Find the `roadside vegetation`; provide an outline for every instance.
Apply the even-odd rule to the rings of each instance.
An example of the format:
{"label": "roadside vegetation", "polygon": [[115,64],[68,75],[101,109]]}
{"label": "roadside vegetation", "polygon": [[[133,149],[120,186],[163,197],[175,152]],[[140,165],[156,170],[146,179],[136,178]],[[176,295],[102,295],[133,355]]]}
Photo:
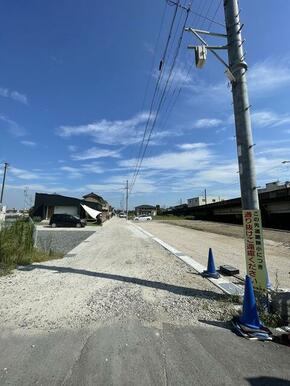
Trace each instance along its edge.
{"label": "roadside vegetation", "polygon": [[27,265],[33,262],[39,262],[63,257],[63,254],[55,252],[51,250],[43,251],[34,247],[34,237],[35,227],[33,223],[25,220],[18,220],[10,225],[5,225],[0,231],[0,276],[8,273],[18,265]]}
{"label": "roadside vegetation", "polygon": [[191,216],[186,216],[166,215],[157,215],[153,217],[153,220],[191,220],[194,218]]}

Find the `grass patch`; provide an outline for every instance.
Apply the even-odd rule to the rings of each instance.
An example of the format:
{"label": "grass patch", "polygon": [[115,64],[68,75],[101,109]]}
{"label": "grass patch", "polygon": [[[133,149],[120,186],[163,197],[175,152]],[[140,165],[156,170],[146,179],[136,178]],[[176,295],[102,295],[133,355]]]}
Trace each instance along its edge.
{"label": "grass patch", "polygon": [[21,219],[9,225],[5,225],[0,231],[0,275],[4,275],[9,273],[18,265],[27,265],[35,262],[39,262],[63,257],[63,254],[55,252],[49,249],[48,251],[42,251],[34,247],[34,237],[35,227],[33,223],[26,220]]}
{"label": "grass patch", "polygon": [[153,217],[153,220],[181,220],[192,219],[188,217],[190,216],[183,216],[167,215],[158,215]]}

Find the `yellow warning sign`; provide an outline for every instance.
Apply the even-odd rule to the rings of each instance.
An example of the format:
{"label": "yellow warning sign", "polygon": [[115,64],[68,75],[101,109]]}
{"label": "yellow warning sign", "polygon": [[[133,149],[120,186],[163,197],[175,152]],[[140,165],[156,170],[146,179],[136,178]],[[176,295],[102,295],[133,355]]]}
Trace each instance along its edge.
{"label": "yellow warning sign", "polygon": [[267,273],[264,250],[263,235],[260,210],[243,210],[243,218],[246,256],[247,274],[252,278],[253,286],[257,289],[264,290],[267,286]]}

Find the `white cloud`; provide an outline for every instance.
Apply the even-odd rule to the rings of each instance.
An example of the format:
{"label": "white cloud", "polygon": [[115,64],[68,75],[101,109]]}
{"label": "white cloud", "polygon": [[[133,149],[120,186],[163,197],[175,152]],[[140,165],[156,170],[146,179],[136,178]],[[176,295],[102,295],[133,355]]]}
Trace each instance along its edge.
{"label": "white cloud", "polygon": [[185,144],[181,144],[177,145],[177,147],[183,150],[189,150],[201,148],[204,148],[208,146],[208,144],[204,143],[183,143]]}
{"label": "white cloud", "polygon": [[27,105],[28,103],[28,99],[26,95],[18,92],[19,91],[12,91],[7,88],[4,88],[0,87],[0,96],[12,99],[16,101]]}
{"label": "white cloud", "polygon": [[[167,152],[156,156],[144,158],[142,165],[142,169],[170,170],[196,170],[202,167],[207,165],[209,161],[213,158],[213,153],[206,148],[198,148],[190,151],[176,152]],[[136,159],[132,159],[130,160],[123,160],[119,162],[120,166],[126,167],[130,167],[134,168],[136,164]]]}
{"label": "white cloud", "polygon": [[228,128],[224,127],[216,130],[215,131],[217,134],[225,132],[227,129]]}
{"label": "white cloud", "polygon": [[223,123],[220,119],[210,118],[204,118],[196,121],[194,125],[195,128],[210,128],[215,127]]}
{"label": "white cloud", "polygon": [[237,183],[238,179],[238,167],[236,162],[233,161],[225,164],[213,164],[209,165],[209,167],[204,170],[197,172],[194,177],[194,182],[197,182],[201,186],[205,185],[209,183],[232,184]]}
{"label": "white cloud", "polygon": [[290,85],[290,71],[289,58],[282,59],[277,57],[275,61],[269,58],[264,61],[257,63],[250,67],[248,73],[248,79],[249,85],[251,92],[256,93],[263,93],[276,90],[282,88],[284,88]]}
{"label": "white cloud", "polygon": [[114,150],[102,149],[94,147],[89,149],[88,149],[81,153],[75,154],[71,156],[73,160],[86,160],[90,159],[109,158],[107,157],[114,158],[120,158],[120,150]]}
{"label": "white cloud", "polygon": [[[100,164],[96,162],[92,162],[90,163],[86,163],[81,165],[81,170],[86,173],[100,174],[105,172],[105,168]],[[110,167],[110,171],[113,171],[112,167],[111,169]]]}
{"label": "white cloud", "polygon": [[253,125],[260,128],[265,127],[276,127],[288,124],[290,124],[290,115],[288,114],[278,114],[274,112],[264,110],[266,111],[258,111],[254,112],[251,114]]}
{"label": "white cloud", "polygon": [[289,155],[289,147],[280,147],[276,148],[270,148],[264,149],[255,153],[258,155],[271,154]]}
{"label": "white cloud", "polygon": [[[259,140],[259,141],[258,145],[261,146],[275,145],[279,144],[277,145],[284,144],[290,142],[290,138],[285,138],[287,139],[279,139],[275,140],[277,139],[263,140]],[[289,131],[290,133],[290,130]]]}
{"label": "white cloud", "polygon": [[59,169],[67,173],[68,178],[79,178],[83,176],[83,175],[80,170],[80,169],[68,166],[63,166]]}
{"label": "white cloud", "polygon": [[23,144],[23,145],[32,147],[36,146],[36,143],[32,141],[26,140],[24,140],[20,142]]}
{"label": "white cloud", "polygon": [[120,120],[110,121],[105,119],[87,124],[76,126],[60,126],[57,130],[57,134],[63,137],[68,137],[82,135],[92,136],[94,142],[103,144],[112,145],[120,144],[125,145],[133,144],[139,142],[142,137],[144,128],[149,115],[147,112],[143,112],[136,115],[130,119],[126,120]]}
{"label": "white cloud", "polygon": [[39,175],[26,170],[17,168],[10,166],[9,168],[9,172],[16,177],[20,179],[30,180],[33,179],[39,179]]}
{"label": "white cloud", "polygon": [[0,114],[0,122],[1,120],[3,124],[5,129],[12,135],[16,137],[20,137],[25,135],[26,133],[24,129],[14,121],[2,114]]}
{"label": "white cloud", "polygon": [[[263,61],[258,62],[249,67],[247,74],[250,96],[257,97],[261,97],[268,96],[279,90],[288,89],[290,84],[290,61],[288,56],[283,59],[279,58],[269,58]],[[199,77],[190,78],[187,87],[194,96],[188,100],[192,103],[204,103],[227,104],[229,105],[232,99],[230,91],[231,87],[226,77],[222,81],[215,83],[209,83]]]}
{"label": "white cloud", "polygon": [[77,146],[73,145],[68,145],[68,149],[70,152],[74,152],[77,151]]}
{"label": "white cloud", "polygon": [[70,178],[74,179],[75,178],[79,178],[83,177],[88,174],[100,174],[104,172],[105,170],[102,166],[98,164],[93,162],[94,163],[88,163],[84,164],[79,167],[63,166],[59,169],[65,172],[67,177]]}
{"label": "white cloud", "polygon": [[10,178],[10,175],[18,179],[28,180],[53,181],[57,179],[60,175],[59,171],[55,172],[47,172],[40,169],[34,170],[36,169],[34,169],[30,171],[25,169],[19,168],[13,166],[9,166],[8,172],[9,170],[8,178]]}
{"label": "white cloud", "polygon": [[[121,176],[113,176],[105,180],[98,184],[90,184],[86,185],[86,189],[101,192],[120,192],[124,191],[125,187],[125,183],[126,179],[130,180],[131,175],[123,175]],[[143,176],[139,176],[134,186],[134,194],[145,193],[151,193],[159,191],[159,189],[155,181],[149,179]]]}
{"label": "white cloud", "polygon": [[28,191],[34,191],[50,193],[59,193],[70,192],[75,191],[74,188],[69,188],[57,186],[53,186],[53,187],[41,184],[32,184],[26,183],[24,184],[7,184],[6,187],[8,189],[12,189],[23,190],[27,188],[30,190]]}

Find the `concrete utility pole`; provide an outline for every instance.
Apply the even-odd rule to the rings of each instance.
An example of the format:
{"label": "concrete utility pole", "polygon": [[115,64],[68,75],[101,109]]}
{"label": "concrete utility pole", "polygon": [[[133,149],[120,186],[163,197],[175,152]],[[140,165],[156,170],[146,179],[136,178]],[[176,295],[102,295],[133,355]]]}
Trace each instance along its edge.
{"label": "concrete utility pole", "polygon": [[128,203],[129,189],[128,180],[126,180],[126,189],[125,187],[126,191],[126,220],[128,220]]}
{"label": "concrete utility pole", "polygon": [[207,204],[207,191],[205,188],[204,192],[205,204]]}
{"label": "concrete utility pole", "polygon": [[[198,46],[187,46],[195,51],[196,68],[203,68],[207,58],[207,51],[211,52],[226,68],[226,73],[231,83],[232,89],[238,158],[241,196],[245,234],[245,245],[247,269],[247,273],[252,277],[253,281],[254,287],[258,289],[265,289],[268,285],[267,272],[264,254],[264,247],[261,222],[261,217],[259,209],[258,191],[256,182],[256,178],[254,158],[254,145],[252,135],[249,98],[248,97],[246,74],[248,68],[244,59],[243,44],[241,33],[243,26],[240,22],[240,12],[237,0],[224,0],[224,8],[226,28],[226,34],[207,31],[189,28],[184,29],[192,34],[203,44]],[[199,35],[207,35],[227,39],[227,44],[219,46],[211,46]],[[228,64],[216,51],[219,50],[226,50],[228,54]]]}
{"label": "concrete utility pole", "polygon": [[238,157],[240,182],[242,205],[243,210],[252,210],[259,209],[258,193],[256,181],[254,158],[252,131],[251,126],[250,107],[248,95],[247,82],[246,77],[247,65],[244,60],[243,46],[243,42],[241,34],[242,25],[240,24],[238,0],[224,0],[225,19],[226,23],[228,46],[229,69],[236,80],[232,82],[232,90],[236,132],[237,149]]}
{"label": "concrete utility pole", "polygon": [[7,169],[9,165],[6,161],[4,164],[4,171],[2,185],[1,191],[1,195],[0,204],[4,203],[3,202],[3,198],[4,190],[6,175]]}

